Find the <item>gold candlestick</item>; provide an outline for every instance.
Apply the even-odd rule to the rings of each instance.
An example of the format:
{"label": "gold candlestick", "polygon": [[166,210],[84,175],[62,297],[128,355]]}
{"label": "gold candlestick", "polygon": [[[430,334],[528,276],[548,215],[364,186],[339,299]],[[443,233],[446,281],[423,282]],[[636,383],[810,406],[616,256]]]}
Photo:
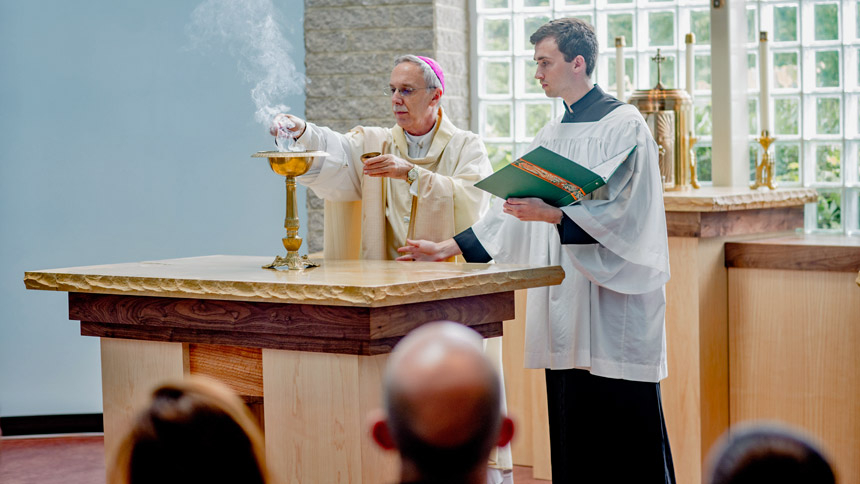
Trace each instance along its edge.
{"label": "gold candlestick", "polygon": [[756,165],[755,181],[749,187],[755,189],[765,186],[771,189],[776,189],[777,185],[775,181],[775,158],[770,155],[769,148],[776,139],[769,136],[769,131],[763,129],[761,137],[756,139],[763,148],[762,156]]}
{"label": "gold candlestick", "polygon": [[286,191],[286,213],[284,226],[288,235],[282,241],[284,247],[287,251],[287,257],[276,256],[274,262],[262,268],[269,269],[286,266],[290,271],[319,266],[319,263],[313,262],[308,259],[307,255],[299,256],[298,252],[303,240],[297,235],[300,227],[296,199],[296,177],[306,173],[310,167],[313,158],[328,156],[328,153],[319,151],[303,152],[287,152],[267,151],[254,153],[251,157],[267,158],[272,171],[285,177]]}
{"label": "gold candlestick", "polygon": [[700,188],[697,171],[697,161],[694,146],[697,142],[697,139],[691,130],[688,135],[689,151],[689,166],[690,184],[694,190]]}

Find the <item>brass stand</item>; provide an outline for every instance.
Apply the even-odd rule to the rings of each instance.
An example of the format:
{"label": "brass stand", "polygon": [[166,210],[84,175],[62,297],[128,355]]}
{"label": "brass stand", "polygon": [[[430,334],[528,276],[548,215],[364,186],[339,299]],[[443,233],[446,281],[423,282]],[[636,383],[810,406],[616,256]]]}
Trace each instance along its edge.
{"label": "brass stand", "polygon": [[769,135],[768,130],[763,130],[760,138],[756,138],[763,148],[763,153],[761,158],[756,165],[755,181],[750,186],[751,189],[756,189],[760,187],[766,187],[770,189],[776,189],[777,185],[775,181],[775,158],[770,155],[769,148],[775,139]]}
{"label": "brass stand", "polygon": [[266,269],[275,269],[279,267],[286,267],[290,270],[296,270],[319,266],[321,264],[309,260],[307,255],[299,256],[298,252],[303,240],[297,235],[300,227],[296,199],[296,177],[306,173],[309,168],[314,157],[328,156],[328,153],[319,151],[307,152],[281,152],[269,151],[256,153],[251,156],[268,158],[271,170],[285,177],[286,193],[286,213],[284,225],[287,235],[282,241],[284,247],[287,251],[287,257],[277,256],[271,264],[262,267]]}

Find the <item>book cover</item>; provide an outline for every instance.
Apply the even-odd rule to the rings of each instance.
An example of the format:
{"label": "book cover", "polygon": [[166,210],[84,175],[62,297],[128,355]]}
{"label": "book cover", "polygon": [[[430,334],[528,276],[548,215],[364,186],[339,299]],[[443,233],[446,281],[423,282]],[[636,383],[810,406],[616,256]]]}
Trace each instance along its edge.
{"label": "book cover", "polygon": [[610,159],[603,162],[595,168],[599,173],[544,147],[538,147],[474,185],[502,199],[513,198],[538,197],[549,204],[558,207],[569,205],[578,201],[596,189],[604,185],[610,176],[630,154],[635,149],[635,145]]}

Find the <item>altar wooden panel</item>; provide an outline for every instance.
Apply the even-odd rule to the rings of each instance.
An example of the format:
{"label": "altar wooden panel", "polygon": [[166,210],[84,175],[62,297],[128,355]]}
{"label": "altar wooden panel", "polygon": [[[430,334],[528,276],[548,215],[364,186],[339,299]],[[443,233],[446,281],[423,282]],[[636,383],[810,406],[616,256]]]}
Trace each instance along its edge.
{"label": "altar wooden panel", "polygon": [[860,344],[860,291],[854,281],[857,272],[805,271],[729,268],[730,304],[730,412],[732,424],[758,419],[777,420],[799,427],[819,440],[835,465],[840,483],[860,483]]}

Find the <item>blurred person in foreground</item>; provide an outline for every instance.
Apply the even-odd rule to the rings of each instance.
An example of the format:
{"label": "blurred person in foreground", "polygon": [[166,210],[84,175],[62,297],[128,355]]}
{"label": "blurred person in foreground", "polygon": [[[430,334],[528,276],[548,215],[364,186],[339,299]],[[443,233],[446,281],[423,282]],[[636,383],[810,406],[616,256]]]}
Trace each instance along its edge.
{"label": "blurred person in foreground", "polygon": [[119,448],[110,477],[111,484],[184,484],[196,482],[223,483],[264,484],[268,482],[263,436],[252,415],[243,401],[222,383],[204,378],[193,377],[164,384],[155,389],[147,406],[140,414]]}
{"label": "blurred person in foreground", "polygon": [[401,460],[401,483],[450,484],[485,484],[488,480],[486,469],[487,459],[493,448],[507,446],[513,435],[513,422],[500,411],[501,387],[499,376],[482,351],[482,337],[472,329],[454,322],[437,322],[424,325],[413,331],[397,344],[385,366],[383,403],[385,408],[370,415],[372,437],[383,449],[398,450]]}
{"label": "blurred person in foreground", "polygon": [[759,423],[746,425],[730,429],[712,448],[708,461],[707,484],[756,484],[760,483],[801,484],[835,484],[836,480],[832,469],[826,457],[809,438],[800,433],[782,425],[773,423]]}

